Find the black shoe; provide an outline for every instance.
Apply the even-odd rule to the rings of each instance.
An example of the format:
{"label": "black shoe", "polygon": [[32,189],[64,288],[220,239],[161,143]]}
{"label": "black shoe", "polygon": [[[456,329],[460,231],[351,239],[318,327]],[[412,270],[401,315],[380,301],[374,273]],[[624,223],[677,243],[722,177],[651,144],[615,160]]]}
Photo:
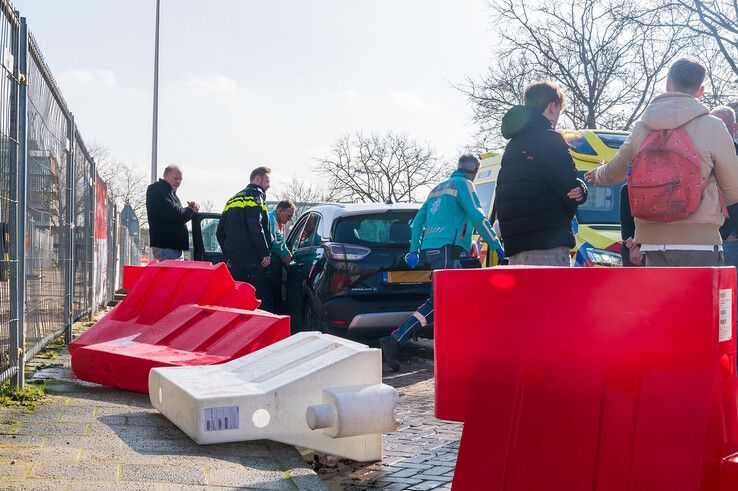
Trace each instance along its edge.
{"label": "black shoe", "polygon": [[399,370],[400,364],[396,357],[400,347],[397,341],[391,336],[387,336],[379,339],[379,344],[382,351],[382,355],[384,360],[395,372]]}

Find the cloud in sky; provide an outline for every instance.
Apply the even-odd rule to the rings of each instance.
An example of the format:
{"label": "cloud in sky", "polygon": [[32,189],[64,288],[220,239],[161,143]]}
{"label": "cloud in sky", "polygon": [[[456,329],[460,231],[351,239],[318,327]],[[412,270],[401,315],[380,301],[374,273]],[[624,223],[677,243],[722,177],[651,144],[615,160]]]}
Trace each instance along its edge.
{"label": "cloud in sky", "polygon": [[395,104],[407,109],[434,112],[438,112],[438,107],[431,103],[426,101],[409,91],[405,90],[390,89],[388,92],[389,99]]}
{"label": "cloud in sky", "polygon": [[240,96],[242,91],[238,83],[235,79],[222,74],[215,73],[203,76],[191,76],[185,82],[185,88],[189,96],[198,97],[221,96],[226,97],[236,97]]}
{"label": "cloud in sky", "polygon": [[109,89],[115,87],[116,83],[115,76],[112,71],[104,70],[80,70],[77,69],[65,71],[59,77],[63,84],[71,84],[85,88],[100,88]]}

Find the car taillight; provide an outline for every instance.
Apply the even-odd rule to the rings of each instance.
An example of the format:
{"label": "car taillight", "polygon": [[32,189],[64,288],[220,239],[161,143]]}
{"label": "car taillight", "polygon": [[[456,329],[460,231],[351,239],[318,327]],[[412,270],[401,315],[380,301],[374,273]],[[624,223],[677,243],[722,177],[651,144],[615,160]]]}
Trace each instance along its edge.
{"label": "car taillight", "polygon": [[324,245],[326,249],[328,257],[335,260],[354,261],[358,261],[364,258],[371,253],[371,249],[366,247],[348,244],[338,243],[326,243]]}

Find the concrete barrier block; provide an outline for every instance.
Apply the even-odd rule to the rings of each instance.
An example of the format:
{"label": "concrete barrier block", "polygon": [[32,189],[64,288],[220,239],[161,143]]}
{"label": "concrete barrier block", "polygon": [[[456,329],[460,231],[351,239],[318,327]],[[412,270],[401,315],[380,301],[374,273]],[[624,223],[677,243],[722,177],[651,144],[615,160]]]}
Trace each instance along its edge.
{"label": "concrete barrier block", "polygon": [[258,351],[221,365],[162,368],[151,369],[149,376],[149,393],[152,405],[195,441],[200,444],[266,439],[296,445],[358,461],[376,461],[382,459],[382,433],[396,430],[394,411],[399,398],[395,389],[382,383],[382,364],[380,351],[355,342],[316,332],[305,332],[297,334]]}

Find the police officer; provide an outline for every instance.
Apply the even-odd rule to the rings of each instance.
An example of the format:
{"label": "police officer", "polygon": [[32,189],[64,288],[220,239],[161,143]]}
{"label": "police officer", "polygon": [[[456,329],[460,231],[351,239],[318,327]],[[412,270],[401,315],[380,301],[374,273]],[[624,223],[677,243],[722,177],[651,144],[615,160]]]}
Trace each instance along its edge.
{"label": "police officer", "polygon": [[268,311],[273,311],[272,293],[266,280],[267,273],[270,263],[272,238],[270,233],[265,194],[269,187],[271,170],[267,167],[258,167],[251,172],[249,185],[227,201],[217,228],[216,236],[227,261],[232,276],[235,280],[248,282],[255,288],[257,297],[262,301],[261,308]]}
{"label": "police officer", "polygon": [[292,258],[291,252],[288,247],[285,241],[284,232],[285,224],[289,222],[294,215],[296,208],[293,202],[289,200],[284,200],[279,202],[274,210],[269,213],[269,223],[272,242],[271,251],[271,263],[268,278],[273,297],[273,305],[276,311],[282,311],[282,264],[289,265]]}
{"label": "police officer", "polygon": [[[412,225],[412,234],[410,251],[405,258],[409,268],[415,268],[421,259],[433,269],[457,269],[461,267],[459,260],[460,254],[470,251],[473,231],[475,228],[488,244],[490,250],[495,250],[502,260],[504,256],[504,251],[489,222],[484,216],[473,183],[479,169],[480,162],[474,155],[466,154],[459,158],[457,170],[446,180],[437,185],[417,213]],[[433,322],[433,295],[429,298],[389,336],[384,337],[379,340],[384,360],[396,371],[400,368],[397,356],[399,349],[405,346],[417,330]]]}

